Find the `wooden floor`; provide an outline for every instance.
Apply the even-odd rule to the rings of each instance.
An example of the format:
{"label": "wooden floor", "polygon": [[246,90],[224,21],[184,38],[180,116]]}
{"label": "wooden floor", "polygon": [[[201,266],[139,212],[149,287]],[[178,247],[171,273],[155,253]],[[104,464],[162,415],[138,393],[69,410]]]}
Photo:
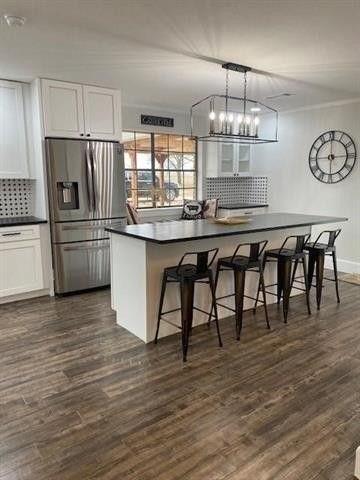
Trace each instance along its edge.
{"label": "wooden floor", "polygon": [[337,306],[331,284],[328,288],[321,312],[308,317],[303,296],[292,299],[288,326],[283,324],[276,306],[270,308],[272,331],[265,330],[262,308],[254,317],[247,311],[241,343],[234,341],[234,322],[230,319],[221,321],[224,349],[218,347],[214,328],[199,327],[193,331],[187,366],[181,363],[179,336],[175,336],[147,346],[117,325],[109,304],[109,291],[103,291],[58,299],[43,298],[0,307],[0,480],[66,480],[70,479],[135,480],[352,480],[355,447],[360,443],[360,286],[341,283],[342,304]]}

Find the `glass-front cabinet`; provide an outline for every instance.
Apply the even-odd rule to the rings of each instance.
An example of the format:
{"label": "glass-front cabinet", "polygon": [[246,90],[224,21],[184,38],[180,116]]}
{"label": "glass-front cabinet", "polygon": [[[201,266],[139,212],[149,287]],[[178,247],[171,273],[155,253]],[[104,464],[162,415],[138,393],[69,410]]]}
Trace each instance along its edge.
{"label": "glass-front cabinet", "polygon": [[206,150],[206,177],[233,176],[247,176],[251,174],[251,145],[238,144],[232,143],[222,143],[208,142]]}

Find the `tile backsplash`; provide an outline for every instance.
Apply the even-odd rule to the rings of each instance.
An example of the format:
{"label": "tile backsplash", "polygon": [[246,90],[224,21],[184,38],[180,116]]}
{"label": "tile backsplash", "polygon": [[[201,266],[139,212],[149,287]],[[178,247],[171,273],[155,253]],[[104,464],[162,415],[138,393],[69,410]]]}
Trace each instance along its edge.
{"label": "tile backsplash", "polygon": [[34,180],[20,179],[0,179],[0,217],[27,216],[33,214]]}
{"label": "tile backsplash", "polygon": [[251,177],[212,177],[206,178],[206,184],[205,188],[206,194],[206,198],[220,198],[220,204],[239,203],[253,203],[268,204],[268,177],[262,176],[253,176]]}

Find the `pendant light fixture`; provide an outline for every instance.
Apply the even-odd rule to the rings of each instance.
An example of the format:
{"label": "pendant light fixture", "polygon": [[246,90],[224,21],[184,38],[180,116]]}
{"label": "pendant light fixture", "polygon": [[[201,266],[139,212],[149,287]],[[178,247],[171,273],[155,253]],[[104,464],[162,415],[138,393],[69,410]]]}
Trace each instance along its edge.
{"label": "pendant light fixture", "polygon": [[[259,101],[247,98],[247,74],[251,71],[250,67],[232,63],[226,63],[221,66],[226,70],[225,95],[215,94],[208,96],[192,105],[190,114],[191,128],[191,135],[197,137],[199,141],[210,141],[230,143],[241,143],[245,144],[254,143],[269,143],[278,141],[277,135],[278,129],[278,112]],[[231,71],[243,73],[243,97],[235,97],[229,95],[229,72]]]}

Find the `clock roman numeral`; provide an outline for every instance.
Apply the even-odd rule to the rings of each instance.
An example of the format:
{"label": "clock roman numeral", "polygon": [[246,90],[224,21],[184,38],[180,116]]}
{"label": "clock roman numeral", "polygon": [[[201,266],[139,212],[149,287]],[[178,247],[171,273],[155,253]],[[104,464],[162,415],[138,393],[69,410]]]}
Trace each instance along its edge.
{"label": "clock roman numeral", "polygon": [[323,181],[324,177],[324,174],[319,168],[315,173],[317,177],[320,181]]}

